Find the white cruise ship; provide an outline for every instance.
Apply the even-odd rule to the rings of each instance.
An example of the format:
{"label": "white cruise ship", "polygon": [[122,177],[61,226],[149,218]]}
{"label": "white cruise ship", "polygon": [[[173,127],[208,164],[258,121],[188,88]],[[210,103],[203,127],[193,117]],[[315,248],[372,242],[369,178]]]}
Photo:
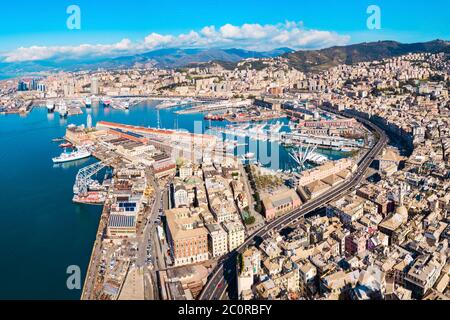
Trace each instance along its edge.
{"label": "white cruise ship", "polygon": [[57,164],[58,163],[62,163],[74,161],[82,159],[91,157],[91,153],[85,149],[82,149],[68,153],[64,152],[58,157],[53,158],[53,163]]}

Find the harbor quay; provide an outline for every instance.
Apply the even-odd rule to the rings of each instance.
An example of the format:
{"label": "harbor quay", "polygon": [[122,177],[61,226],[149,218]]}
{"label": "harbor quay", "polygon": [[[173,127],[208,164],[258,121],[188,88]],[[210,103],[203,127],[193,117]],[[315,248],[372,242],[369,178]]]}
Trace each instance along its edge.
{"label": "harbor quay", "polygon": [[[156,209],[164,199],[162,195],[159,199],[153,198],[159,189],[164,187],[175,176],[176,162],[171,158],[172,152],[170,152],[172,135],[176,135],[177,146],[184,139],[190,138],[184,133],[157,132],[163,141],[156,142],[149,139],[156,133],[148,129],[135,127],[133,131],[119,124],[99,123],[98,130],[87,130],[77,127],[69,127],[65,138],[78,148],[86,148],[106,166],[114,168],[114,179],[103,181],[103,186],[107,186],[105,192],[105,205],[83,292],[83,299],[122,299],[121,293],[126,295],[127,274],[134,274],[135,270],[141,278],[150,274],[158,262],[163,269],[170,258],[167,249],[167,243],[157,243],[153,246],[152,237],[161,226],[157,224],[162,208]],[[92,180],[88,176],[85,182],[89,184],[85,190],[86,194],[79,196],[87,198],[91,191]],[[189,151],[184,154],[188,159],[195,160],[195,156]],[[143,257],[136,257],[132,253],[143,252]],[[147,139],[140,135],[144,131],[148,134]],[[206,136],[204,145],[211,143]],[[151,254],[155,250],[155,259],[150,258]],[[230,158],[230,163],[235,163],[235,159]],[[146,295],[142,289],[142,298]],[[118,251],[122,256],[115,256]],[[113,252],[114,259],[109,255]]]}

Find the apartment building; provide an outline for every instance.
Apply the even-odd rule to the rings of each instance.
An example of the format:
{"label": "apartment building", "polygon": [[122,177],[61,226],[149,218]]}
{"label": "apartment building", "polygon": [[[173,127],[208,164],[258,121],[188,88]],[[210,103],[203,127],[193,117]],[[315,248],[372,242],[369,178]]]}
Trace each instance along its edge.
{"label": "apartment building", "polygon": [[228,253],[228,235],[221,226],[220,224],[216,223],[212,224],[205,225],[209,232],[208,237],[208,244],[210,253],[213,258],[220,257]]}
{"label": "apartment building", "polygon": [[230,252],[239,247],[245,240],[245,229],[241,222],[239,221],[235,221],[231,222],[227,222],[223,224],[223,226],[228,235],[228,249]]}
{"label": "apartment building", "polygon": [[168,242],[170,245],[171,252],[176,266],[193,264],[205,261],[209,259],[208,239],[208,231],[203,225],[202,220],[187,208],[179,208],[166,211],[167,229]]}

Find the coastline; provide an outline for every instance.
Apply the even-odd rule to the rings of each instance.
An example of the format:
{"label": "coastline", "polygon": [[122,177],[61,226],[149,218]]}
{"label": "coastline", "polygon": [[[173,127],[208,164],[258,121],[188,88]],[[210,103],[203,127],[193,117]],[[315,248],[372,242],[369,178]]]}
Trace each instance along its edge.
{"label": "coastline", "polygon": [[96,239],[93,246],[87,270],[80,300],[91,300],[92,292],[87,292],[88,285],[92,286],[91,290],[95,286],[96,274],[98,267],[98,257],[99,259],[98,251],[101,247],[102,238],[106,229],[107,225],[107,220],[109,213],[109,204],[105,203],[103,207],[102,214],[100,218],[98,230],[96,235]]}

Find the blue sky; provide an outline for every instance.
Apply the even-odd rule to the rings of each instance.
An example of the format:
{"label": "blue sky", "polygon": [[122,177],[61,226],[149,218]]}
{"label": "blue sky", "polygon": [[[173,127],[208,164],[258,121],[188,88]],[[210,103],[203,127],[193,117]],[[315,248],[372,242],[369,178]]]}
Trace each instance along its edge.
{"label": "blue sky", "polygon": [[[349,0],[345,1],[331,0],[271,0],[221,0],[129,0],[125,1],[103,0],[60,0],[56,1],[44,0],[22,0],[20,1],[2,1],[0,15],[0,55],[14,51],[20,47],[40,46],[43,50],[48,47],[52,47],[55,55],[61,52],[58,47],[85,44],[93,46],[103,44],[109,46],[98,48],[87,48],[86,52],[90,54],[97,52],[101,55],[108,51],[139,51],[171,46],[232,46],[253,49],[268,49],[271,44],[271,37],[280,36],[288,32],[290,37],[272,44],[272,46],[285,44],[296,49],[322,47],[326,46],[377,40],[395,40],[405,42],[426,41],[438,38],[450,41],[450,1],[440,0],[411,0],[407,1],[391,0]],[[66,26],[67,15],[66,8],[74,3],[81,8],[81,30],[69,30]],[[365,10],[372,4],[378,5],[381,10],[381,30],[368,30],[366,23],[368,15]],[[187,35],[192,31],[200,35],[200,40],[185,39],[172,39],[159,37]],[[205,39],[202,31],[207,26],[214,26],[213,33]],[[256,41],[252,32],[258,30],[266,34]],[[153,33],[157,35],[147,41],[152,44],[141,45],[145,37]],[[227,24],[237,28],[224,30],[219,29]],[[66,48],[64,52],[72,55],[74,50]],[[258,26],[269,26],[261,31]],[[293,26],[285,21],[298,23]],[[246,24],[254,27],[241,28]],[[27,51],[28,56],[35,57]],[[107,47],[118,43],[118,46]]]}

